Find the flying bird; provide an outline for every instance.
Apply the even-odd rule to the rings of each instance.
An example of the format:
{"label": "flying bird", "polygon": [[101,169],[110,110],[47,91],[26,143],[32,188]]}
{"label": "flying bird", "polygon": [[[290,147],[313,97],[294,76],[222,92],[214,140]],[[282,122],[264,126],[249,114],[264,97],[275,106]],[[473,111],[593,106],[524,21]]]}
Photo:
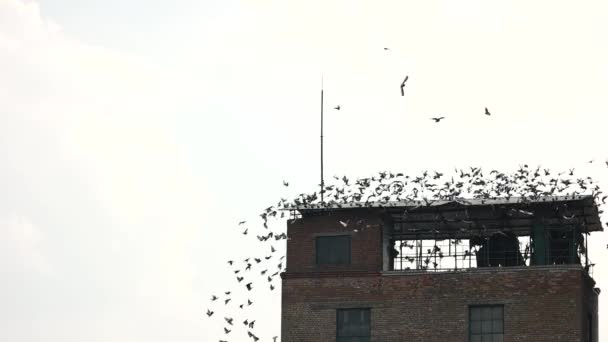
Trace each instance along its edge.
{"label": "flying bird", "polygon": [[206,313],[208,317],[211,317],[212,316],[214,312],[209,310],[208,308]]}
{"label": "flying bird", "polygon": [[406,76],[402,83],[401,83],[400,87],[401,91],[401,95],[404,96],[404,90],[405,84],[409,77],[410,76]]}
{"label": "flying bird", "polygon": [[490,116],[491,114],[488,109],[489,108],[485,107],[485,115],[486,115]]}
{"label": "flying bird", "polygon": [[286,187],[290,185],[289,184],[287,181],[283,181],[283,185]]}
{"label": "flying bird", "polygon": [[385,51],[390,50],[389,48],[385,47],[384,48]]}
{"label": "flying bird", "polygon": [[338,106],[334,107],[335,110],[340,110],[341,106],[340,108],[340,105],[336,105]]}
{"label": "flying bird", "polygon": [[252,283],[250,282],[251,283],[247,283],[246,286],[247,290],[250,291],[251,291],[252,287]]}
{"label": "flying bird", "polygon": [[224,327],[225,334],[227,334],[231,332],[232,331]]}
{"label": "flying bird", "polygon": [[237,224],[240,225],[241,225],[247,222],[245,221],[241,221]]}
{"label": "flying bird", "polygon": [[445,118],[446,117],[435,117],[431,118],[433,120],[437,123],[441,121],[441,120]]}

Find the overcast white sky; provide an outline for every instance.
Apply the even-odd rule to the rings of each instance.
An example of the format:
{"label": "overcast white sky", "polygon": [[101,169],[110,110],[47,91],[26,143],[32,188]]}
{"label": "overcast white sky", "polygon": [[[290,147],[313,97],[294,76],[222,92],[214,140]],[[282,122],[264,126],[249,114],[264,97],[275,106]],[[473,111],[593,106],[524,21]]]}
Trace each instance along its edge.
{"label": "overcast white sky", "polygon": [[[604,1],[421,1],[151,0],[0,0],[0,245],[0,341],[216,341],[222,325],[203,318],[210,294],[230,289],[240,296],[224,260],[257,253],[255,243],[243,237],[235,225],[241,218],[253,223],[260,210],[291,194],[313,191],[318,183],[319,87],[324,74],[326,102],[326,175],[345,174],[354,179],[385,169],[399,172],[472,166],[512,170],[524,163],[558,169],[576,168],[580,175],[591,175],[607,183],[608,73],[608,3]],[[279,333],[280,298],[259,290],[246,317],[257,317],[259,334],[267,339]],[[606,236],[597,232],[590,250],[599,287],[608,284]],[[399,82],[409,74],[405,98],[399,95]],[[432,122],[430,116],[447,116],[439,125]],[[601,326],[608,324],[601,302]],[[232,340],[246,340],[241,331]],[[283,178],[291,183],[287,190],[282,185]],[[493,116],[482,115],[487,105]],[[343,110],[330,110],[339,103]]]}

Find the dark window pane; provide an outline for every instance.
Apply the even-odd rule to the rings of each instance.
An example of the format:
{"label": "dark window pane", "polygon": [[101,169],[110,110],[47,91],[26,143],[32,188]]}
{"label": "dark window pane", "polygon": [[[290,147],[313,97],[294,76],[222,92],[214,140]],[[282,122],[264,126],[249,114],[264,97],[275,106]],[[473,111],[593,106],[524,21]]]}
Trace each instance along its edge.
{"label": "dark window pane", "polygon": [[482,321],[482,333],[485,334],[492,333],[492,321]]}
{"label": "dark window pane", "polygon": [[504,322],[504,307],[501,305],[486,305],[482,306],[475,306],[469,307],[469,342],[503,342]]}
{"label": "dark window pane", "polygon": [[480,310],[482,311],[481,314],[482,320],[491,320],[492,318],[492,308],[490,307],[484,307]]}
{"label": "dark window pane", "polygon": [[502,320],[503,318],[503,308],[502,306],[492,307],[492,319],[497,320]]}
{"label": "dark window pane", "polygon": [[492,321],[492,326],[493,324],[492,331],[494,333],[502,333],[503,331],[503,323],[502,319],[500,320],[496,320]]}
{"label": "dark window pane", "polygon": [[481,320],[481,309],[479,308],[474,307],[470,309],[471,311],[471,319],[472,321],[476,321]]}
{"label": "dark window pane", "polygon": [[368,342],[371,333],[370,324],[370,309],[344,309],[337,311],[337,341],[342,342],[360,342],[358,341]]}
{"label": "dark window pane", "polygon": [[325,236],[316,238],[316,260],[317,264],[350,264],[350,251],[351,237],[348,235],[343,235],[341,236]]}

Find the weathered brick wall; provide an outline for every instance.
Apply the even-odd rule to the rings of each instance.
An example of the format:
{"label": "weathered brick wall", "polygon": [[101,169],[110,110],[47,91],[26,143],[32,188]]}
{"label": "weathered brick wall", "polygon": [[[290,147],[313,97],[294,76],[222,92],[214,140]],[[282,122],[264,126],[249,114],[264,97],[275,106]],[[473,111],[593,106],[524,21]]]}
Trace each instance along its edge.
{"label": "weathered brick wall", "polygon": [[[287,245],[287,272],[306,272],[315,271],[319,272],[339,270],[380,271],[382,267],[382,231],[383,223],[378,214],[372,211],[363,211],[357,215],[336,213],[331,213],[326,216],[310,217],[289,222],[287,229],[288,238]],[[334,234],[351,234],[351,265],[325,265],[317,266],[315,262],[315,237],[322,235],[330,235]],[[345,228],[340,221],[347,223]]]}
{"label": "weathered brick wall", "polygon": [[358,274],[349,278],[347,273],[318,274],[313,278],[308,278],[303,273],[283,273],[282,342],[320,342],[335,341],[336,331],[336,309],[352,307],[371,307],[372,342],[425,342],[468,341],[468,306],[478,304],[504,304],[504,342],[553,342],[557,341],[584,342],[583,313],[593,286],[587,279],[583,270],[572,266],[549,266],[525,268],[475,269],[467,272],[415,274],[397,273],[383,274],[371,272],[365,275]]}

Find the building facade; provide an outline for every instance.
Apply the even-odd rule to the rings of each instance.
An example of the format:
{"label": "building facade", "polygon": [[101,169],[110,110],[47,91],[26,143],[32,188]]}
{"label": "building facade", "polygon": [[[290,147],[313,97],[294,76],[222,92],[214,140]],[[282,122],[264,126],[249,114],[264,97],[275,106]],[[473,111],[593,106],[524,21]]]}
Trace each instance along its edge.
{"label": "building facade", "polygon": [[586,242],[591,232],[602,230],[593,198],[578,197],[573,199],[547,198],[533,202],[514,199],[506,201],[440,202],[424,206],[414,203],[398,203],[333,207],[298,207],[288,224],[287,267],[282,276],[282,341],[295,342],[329,341],[348,342],[378,341],[387,342],[418,341],[430,342],[441,341],[475,342],[556,341],[597,342],[598,290],[591,276],[592,265],[589,259]]}

